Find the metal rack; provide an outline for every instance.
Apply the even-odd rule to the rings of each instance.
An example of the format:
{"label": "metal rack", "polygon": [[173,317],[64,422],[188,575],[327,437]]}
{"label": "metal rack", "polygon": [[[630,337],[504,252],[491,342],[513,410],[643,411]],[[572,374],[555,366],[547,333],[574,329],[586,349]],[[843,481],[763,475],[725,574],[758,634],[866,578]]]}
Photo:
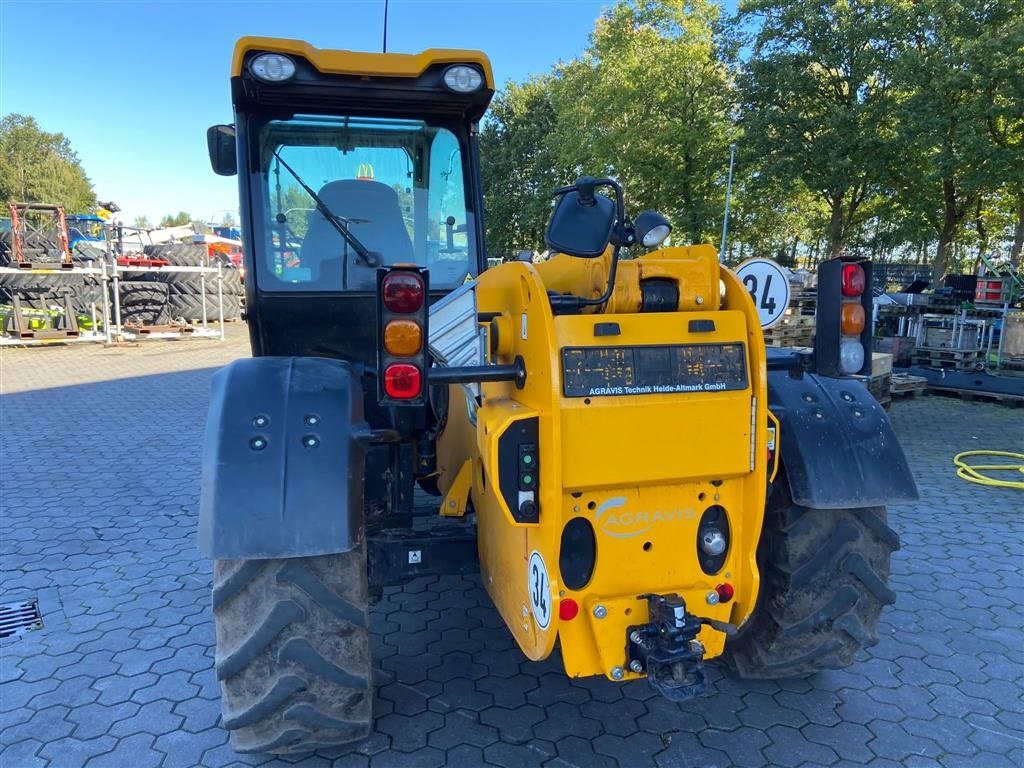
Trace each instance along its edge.
{"label": "metal rack", "polygon": [[92,323],[92,331],[83,331],[79,326],[76,313],[71,308],[69,298],[64,300],[62,321],[66,327],[42,329],[31,328],[25,318],[25,310],[16,294],[12,300],[12,315],[4,322],[3,333],[0,337],[0,346],[19,346],[82,342],[98,342],[109,341],[109,315],[106,298],[106,280],[104,266],[101,261],[101,268],[85,267],[63,268],[52,269],[46,268],[36,268],[26,269],[20,268],[0,267],[0,275],[43,275],[62,276],[72,274],[99,276],[104,287],[103,293],[104,305],[102,316],[104,333],[97,332],[98,325],[97,302],[92,302],[90,307]]}
{"label": "metal rack", "polygon": [[[176,339],[186,337],[225,339],[223,280],[223,267],[219,264],[214,267],[182,266],[120,266],[115,263],[110,267],[111,273],[113,304],[113,325],[120,337],[128,339]],[[156,326],[151,330],[126,330],[121,321],[120,286],[122,273],[191,273],[200,275],[201,291],[201,324],[199,328],[189,327]],[[206,283],[208,275],[215,275],[217,286],[218,329],[214,330],[210,328],[207,316]]]}

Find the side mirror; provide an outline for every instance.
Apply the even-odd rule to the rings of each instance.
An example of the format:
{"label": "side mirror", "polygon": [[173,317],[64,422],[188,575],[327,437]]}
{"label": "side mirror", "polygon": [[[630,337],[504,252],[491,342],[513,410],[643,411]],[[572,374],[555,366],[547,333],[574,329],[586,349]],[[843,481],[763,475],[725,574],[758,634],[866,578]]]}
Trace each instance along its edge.
{"label": "side mirror", "polygon": [[602,255],[610,242],[616,219],[616,203],[609,198],[594,192],[597,180],[585,177],[578,180],[575,186],[557,191],[562,195],[550,218],[545,238],[548,247],[554,251],[585,258],[594,258]]}
{"label": "side mirror", "polygon": [[212,168],[216,174],[224,176],[237,175],[237,161],[235,128],[231,125],[214,125],[207,130],[207,139],[209,155]]}

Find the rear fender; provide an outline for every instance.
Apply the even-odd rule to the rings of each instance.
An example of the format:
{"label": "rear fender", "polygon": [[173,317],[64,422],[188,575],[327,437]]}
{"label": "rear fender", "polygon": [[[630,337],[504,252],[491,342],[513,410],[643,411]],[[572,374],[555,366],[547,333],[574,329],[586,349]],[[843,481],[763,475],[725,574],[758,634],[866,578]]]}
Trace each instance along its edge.
{"label": "rear fender", "polygon": [[346,552],[358,546],[362,540],[364,468],[369,429],[363,418],[363,392],[348,362],[322,358],[286,357],[258,357],[237,360],[214,375],[203,449],[198,541],[203,555],[213,559],[301,557]]}
{"label": "rear fender", "polygon": [[780,421],[781,456],[794,503],[810,508],[829,509],[879,506],[916,500],[918,495],[915,483],[903,452],[885,412],[860,382],[850,379],[836,379],[804,373],[795,376],[784,370],[770,370],[768,376],[769,408]]}

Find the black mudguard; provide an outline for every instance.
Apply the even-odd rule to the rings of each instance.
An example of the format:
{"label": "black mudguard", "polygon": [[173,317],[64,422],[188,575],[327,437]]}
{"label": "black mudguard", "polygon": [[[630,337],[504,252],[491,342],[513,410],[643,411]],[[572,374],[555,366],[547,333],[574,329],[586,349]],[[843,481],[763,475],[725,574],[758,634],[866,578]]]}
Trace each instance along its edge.
{"label": "black mudguard", "polygon": [[885,411],[858,380],[823,377],[804,372],[793,374],[785,370],[770,370],[768,376],[769,407],[781,423],[781,457],[794,503],[810,508],[825,509],[873,507],[916,500],[918,495],[914,479]]}
{"label": "black mudguard", "polygon": [[332,359],[300,357],[258,357],[237,360],[214,375],[203,449],[198,541],[201,552],[210,559],[301,557],[346,552],[362,541],[364,465],[370,430],[364,420],[362,388],[348,363]]}

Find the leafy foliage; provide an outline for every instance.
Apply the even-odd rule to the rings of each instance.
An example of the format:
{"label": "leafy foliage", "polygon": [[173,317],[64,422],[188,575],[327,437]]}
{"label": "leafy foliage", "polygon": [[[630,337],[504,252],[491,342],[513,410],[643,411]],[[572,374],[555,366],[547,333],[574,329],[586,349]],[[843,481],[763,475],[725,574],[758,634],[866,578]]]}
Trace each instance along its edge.
{"label": "leafy foliage", "polygon": [[191,215],[185,211],[181,211],[177,214],[167,214],[160,220],[159,227],[170,227],[186,225],[190,223],[192,219]]}
{"label": "leafy foliage", "polygon": [[621,0],[600,15],[584,53],[520,84],[509,83],[495,99],[481,135],[489,248],[493,257],[521,248],[542,248],[552,189],[582,174],[611,174],[625,184],[630,211],[656,207],[675,223],[675,242],[716,242],[721,225],[730,142],[737,145],[728,260],[754,255],[808,262],[854,250],[879,259],[931,260],[938,271],[973,268],[980,255],[1004,250],[1019,265],[1024,242],[1024,16],[1014,0],[741,0],[737,17],[722,22],[719,7],[709,0]]}
{"label": "leafy foliage", "polygon": [[33,117],[12,113],[0,118],[0,203],[9,201],[51,203],[62,204],[69,213],[91,210],[97,201],[91,184],[68,140],[63,134],[44,132]]}

